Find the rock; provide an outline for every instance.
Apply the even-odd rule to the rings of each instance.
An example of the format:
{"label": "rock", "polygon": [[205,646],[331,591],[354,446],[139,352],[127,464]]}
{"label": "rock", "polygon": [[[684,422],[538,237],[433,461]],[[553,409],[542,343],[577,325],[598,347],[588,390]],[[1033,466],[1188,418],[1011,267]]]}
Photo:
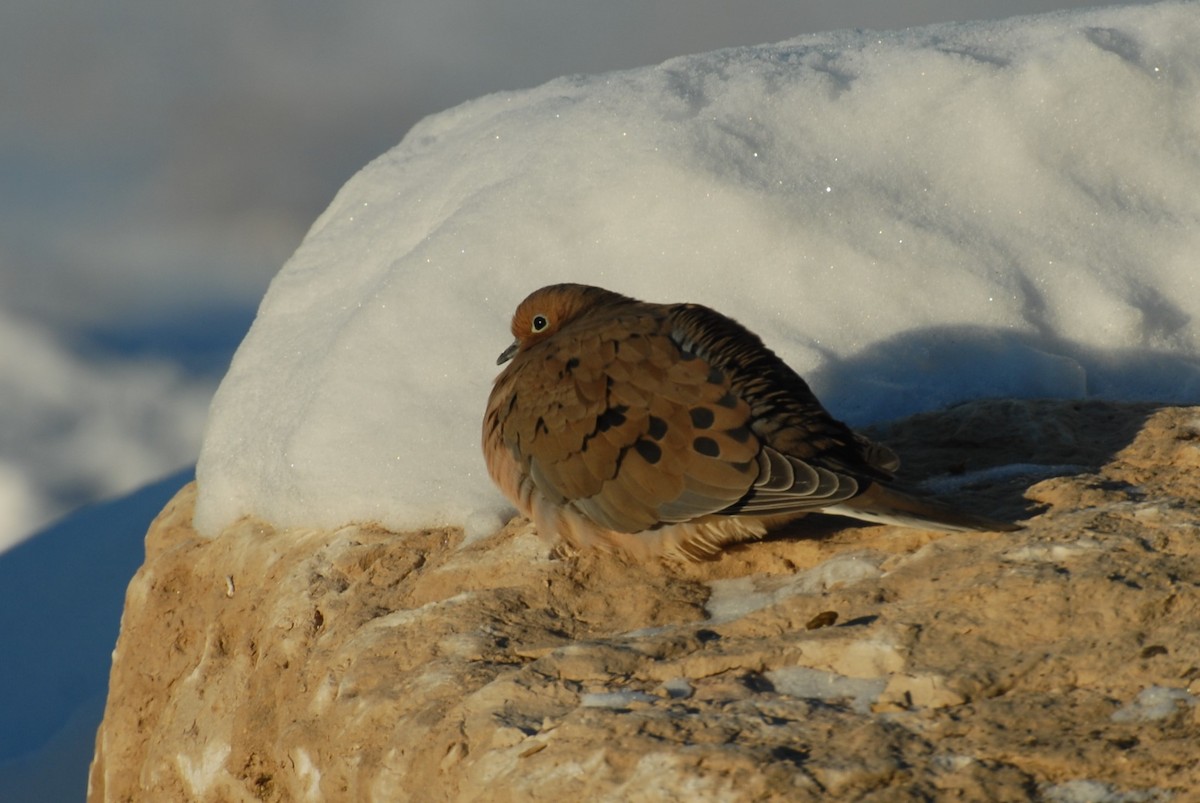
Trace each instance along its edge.
{"label": "rock", "polygon": [[130,584],[91,776],[89,800],[283,801],[288,800],[885,800],[1062,798],[1093,787],[1116,799],[1155,799],[1200,788],[1200,472],[1200,409],[1071,402],[978,402],[906,420],[873,432],[896,446],[917,475],[940,474],[959,502],[989,515],[1031,517],[1022,532],[943,535],[814,516],[765,541],[737,548],[716,561],[679,567],[632,566],[592,555],[555,560],[524,521],[514,521],[494,538],[468,543],[453,529],[396,534],[365,524],[330,532],[277,530],[245,520],[209,541],[191,530],[195,486],[184,487],[149,529],[145,563]]}

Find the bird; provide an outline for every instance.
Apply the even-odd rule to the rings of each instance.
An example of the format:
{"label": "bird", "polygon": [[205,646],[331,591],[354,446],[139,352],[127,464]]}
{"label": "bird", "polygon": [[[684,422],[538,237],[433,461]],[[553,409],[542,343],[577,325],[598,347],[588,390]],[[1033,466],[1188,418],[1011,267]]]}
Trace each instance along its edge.
{"label": "bird", "polygon": [[713,309],[695,303],[648,303],[591,285],[562,283],[536,289],[519,304],[511,320],[512,343],[496,361],[504,367],[494,381],[482,422],[482,449],[490,478],[545,540],[568,553],[594,549],[635,559],[702,560],[714,558],[731,545],[763,537],[771,528],[813,512],[946,532],[1018,529],[897,488],[893,478],[900,462],[894,451],[857,433],[827,412],[803,379],[746,327]]}

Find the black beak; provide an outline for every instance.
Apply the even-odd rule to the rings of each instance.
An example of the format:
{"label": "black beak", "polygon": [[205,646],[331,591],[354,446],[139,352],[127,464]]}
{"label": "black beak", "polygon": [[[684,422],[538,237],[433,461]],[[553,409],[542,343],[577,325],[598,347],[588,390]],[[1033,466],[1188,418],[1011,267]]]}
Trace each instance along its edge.
{"label": "black beak", "polygon": [[515,341],[511,345],[502,352],[498,358],[496,364],[499,365],[503,364],[511,359],[517,351],[519,347],[519,341]]}

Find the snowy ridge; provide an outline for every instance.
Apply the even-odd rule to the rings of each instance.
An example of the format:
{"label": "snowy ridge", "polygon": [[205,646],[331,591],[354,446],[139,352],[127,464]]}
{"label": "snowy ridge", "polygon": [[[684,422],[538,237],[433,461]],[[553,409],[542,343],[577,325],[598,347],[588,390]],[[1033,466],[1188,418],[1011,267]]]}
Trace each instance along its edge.
{"label": "snowy ridge", "polygon": [[479,421],[512,310],[530,289],[556,281],[584,281],[650,300],[705,302],[743,321],[804,375],[834,413],[857,425],[986,395],[1200,400],[1200,195],[1200,49],[1200,5],[1164,3],[890,33],[841,32],[675,59],[655,68],[558,80],[532,90],[488,96],[432,117],[348,182],[274,281],[214,401],[199,465],[198,527],[209,536],[248,513],[282,526],[327,527],[371,519],[396,530],[466,522],[474,533],[498,526],[509,509],[487,480],[479,453]]}

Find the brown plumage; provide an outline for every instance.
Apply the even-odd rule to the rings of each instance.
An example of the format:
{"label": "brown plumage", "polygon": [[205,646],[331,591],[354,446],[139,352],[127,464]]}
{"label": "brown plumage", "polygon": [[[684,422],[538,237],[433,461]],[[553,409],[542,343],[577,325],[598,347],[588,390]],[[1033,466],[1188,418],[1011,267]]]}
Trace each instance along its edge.
{"label": "brown plumage", "polygon": [[803,380],[746,328],[709,308],[693,304],[651,304],[586,285],[560,284],[536,290],[519,305],[512,321],[513,344],[497,362],[512,361],[495,380],[483,422],[483,448],[490,476],[521,513],[533,519],[540,534],[553,542],[557,536],[573,547],[618,551],[637,558],[664,556],[703,558],[719,552],[726,545],[762,536],[770,526],[816,510],[874,521],[945,531],[1013,529],[1008,525],[971,516],[887,487],[899,460],[893,452],[862,437],[826,412]]}

